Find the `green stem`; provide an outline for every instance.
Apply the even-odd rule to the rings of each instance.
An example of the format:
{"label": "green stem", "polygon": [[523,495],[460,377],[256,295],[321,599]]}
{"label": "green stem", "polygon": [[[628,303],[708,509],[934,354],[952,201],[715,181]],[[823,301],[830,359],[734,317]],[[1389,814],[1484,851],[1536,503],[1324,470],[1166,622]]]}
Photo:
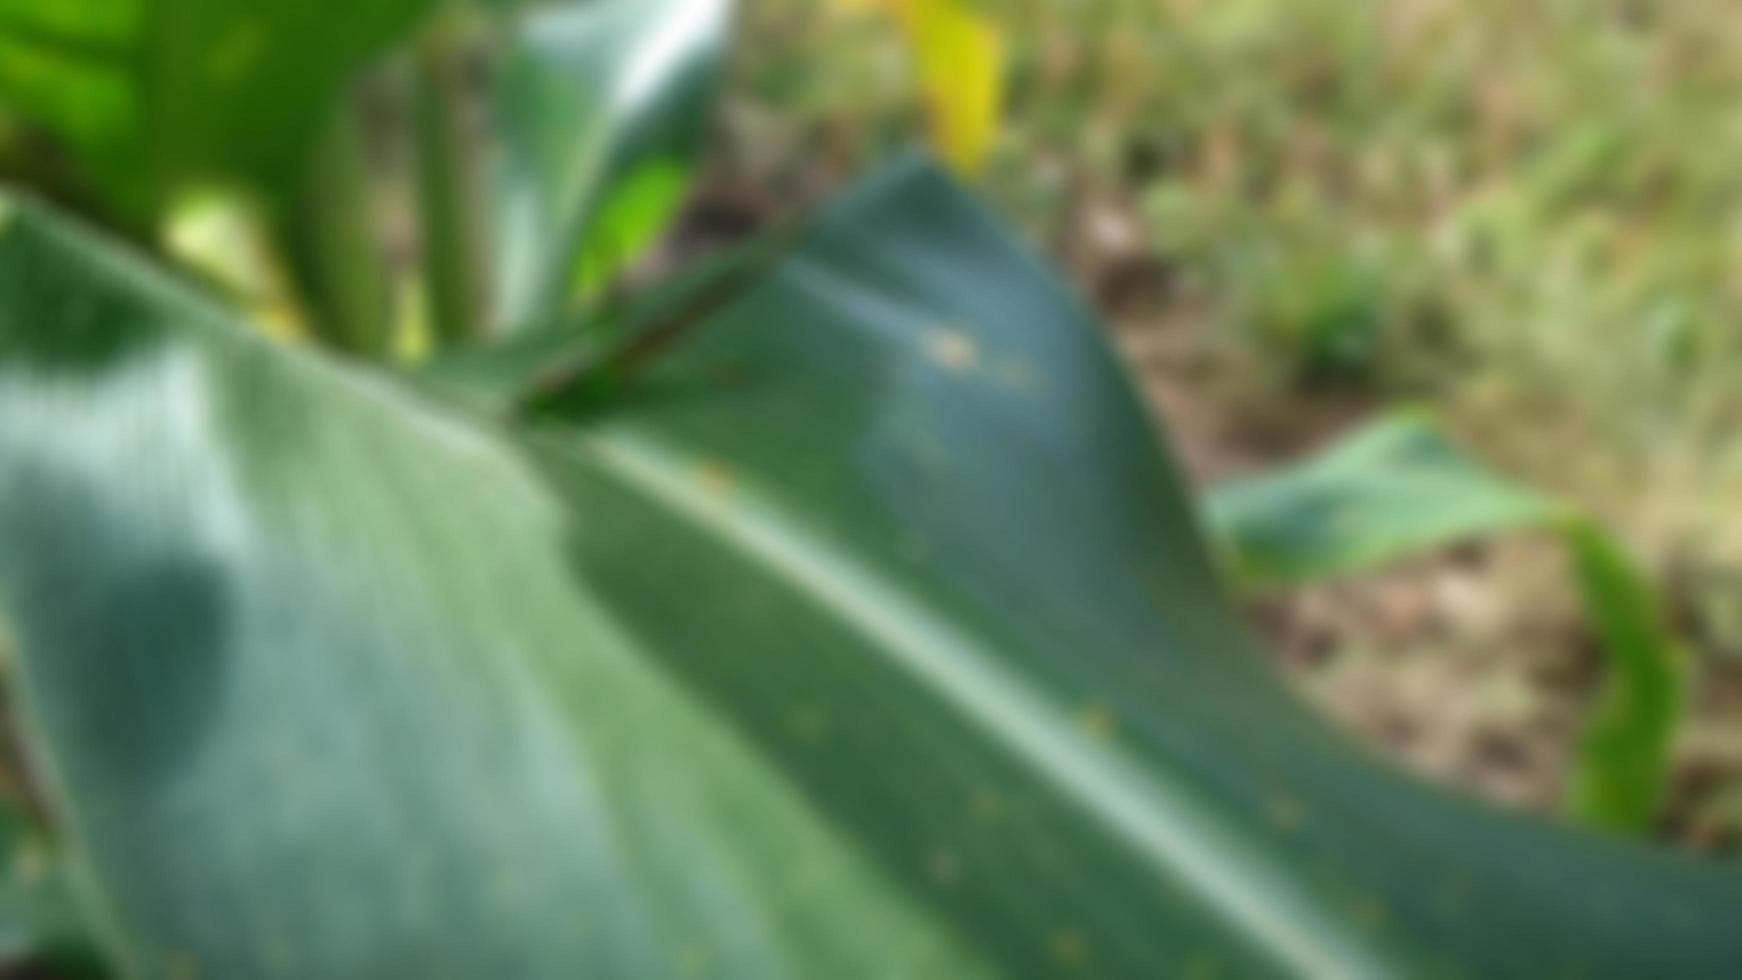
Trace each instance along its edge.
{"label": "green stem", "polygon": [[420,41],[415,55],[414,102],[424,277],[431,327],[438,341],[447,346],[480,338],[484,327],[484,268],[481,256],[483,234],[478,203],[481,170],[477,134],[470,131],[464,59],[465,31],[457,12],[439,14]]}
{"label": "green stem", "polygon": [[1587,824],[1635,834],[1647,831],[1660,809],[1673,761],[1674,740],[1685,709],[1686,656],[1663,616],[1661,597],[1649,579],[1609,534],[1586,516],[1563,517],[1559,530],[1571,554],[1581,596],[1605,658],[1603,679],[1582,734],[1567,792],[1567,807],[1575,819]]}
{"label": "green stem", "polygon": [[346,104],[315,151],[301,179],[291,181],[274,203],[277,238],[308,311],[311,331],[337,348],[380,360],[392,352],[390,301],[384,256],[371,219],[372,200],[359,124],[353,105]]}

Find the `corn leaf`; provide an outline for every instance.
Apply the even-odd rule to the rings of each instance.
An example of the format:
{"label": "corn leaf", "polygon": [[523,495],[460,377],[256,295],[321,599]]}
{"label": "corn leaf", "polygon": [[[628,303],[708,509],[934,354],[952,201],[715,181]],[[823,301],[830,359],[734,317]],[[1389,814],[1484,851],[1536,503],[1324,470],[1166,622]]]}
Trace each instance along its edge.
{"label": "corn leaf", "polygon": [[132,976],[473,977],[1485,976],[1731,977],[1742,958],[1737,872],[1482,807],[1402,777],[1338,735],[1288,693],[1242,633],[1216,582],[1184,485],[1087,315],[1037,259],[932,168],[910,163],[874,179],[833,208],[771,275],[716,312],[607,405],[553,400],[526,421],[483,414],[254,334],[115,246],[26,202],[0,232],[0,612],[16,645],[30,744],[80,866],[83,904],[107,951]]}
{"label": "corn leaf", "polygon": [[992,147],[1001,120],[1005,75],[1006,43],[1002,26],[974,0],[887,0],[908,38],[922,95],[926,103],[933,142],[942,156],[961,174],[977,173]]}

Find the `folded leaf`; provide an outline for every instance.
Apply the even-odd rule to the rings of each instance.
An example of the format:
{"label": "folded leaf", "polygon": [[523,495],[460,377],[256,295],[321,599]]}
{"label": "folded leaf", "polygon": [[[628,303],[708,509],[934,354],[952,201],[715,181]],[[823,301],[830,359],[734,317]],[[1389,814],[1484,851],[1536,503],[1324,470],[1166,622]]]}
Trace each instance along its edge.
{"label": "folded leaf", "polygon": [[505,154],[498,180],[498,319],[511,327],[558,312],[572,297],[597,288],[652,243],[687,190],[723,57],[731,10],[730,0],[609,0],[597,3],[573,3],[534,11],[515,24],[501,70],[496,111]]}
{"label": "folded leaf", "polygon": [[1635,831],[1648,829],[1657,816],[1670,779],[1674,741],[1684,715],[1688,658],[1666,623],[1660,594],[1607,532],[1588,519],[1571,518],[1561,526],[1589,618],[1607,656],[1606,672],[1575,759],[1566,802],[1572,814],[1594,824]]}
{"label": "folded leaf", "polygon": [[137,975],[378,977],[1430,975],[1730,976],[1739,960],[1737,873],[1483,809],[1403,778],[1342,739],[1290,696],[1247,642],[1219,593],[1181,482],[1088,318],[1045,268],[934,170],[908,165],[873,181],[840,204],[772,277],[699,327],[606,414],[550,408],[518,432],[252,334],[91,236],[25,204],[0,238],[0,611],[17,640],[32,741],[69,834],[91,869],[86,897],[116,955]]}

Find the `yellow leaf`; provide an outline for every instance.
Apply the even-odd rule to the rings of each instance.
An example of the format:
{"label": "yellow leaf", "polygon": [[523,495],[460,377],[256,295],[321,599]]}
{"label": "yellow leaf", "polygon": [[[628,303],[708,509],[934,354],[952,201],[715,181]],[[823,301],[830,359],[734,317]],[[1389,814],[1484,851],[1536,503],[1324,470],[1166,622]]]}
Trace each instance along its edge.
{"label": "yellow leaf", "polygon": [[884,0],[901,23],[913,50],[921,89],[928,110],[932,138],[944,158],[961,173],[974,173],[981,167],[995,137],[1002,109],[1005,62],[1005,38],[997,23],[971,0]]}
{"label": "yellow leaf", "polygon": [[930,110],[933,136],[945,158],[959,170],[968,174],[979,169],[995,137],[1002,107],[1005,50],[1004,35],[990,17],[973,6],[971,0],[906,0],[918,53],[922,88]]}

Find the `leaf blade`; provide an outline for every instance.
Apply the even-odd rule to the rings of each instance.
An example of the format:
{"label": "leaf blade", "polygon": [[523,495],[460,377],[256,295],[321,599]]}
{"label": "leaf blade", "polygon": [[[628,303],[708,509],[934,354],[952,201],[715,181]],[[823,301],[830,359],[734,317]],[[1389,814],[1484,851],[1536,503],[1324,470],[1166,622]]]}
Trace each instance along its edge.
{"label": "leaf blade", "polygon": [[1672,766],[1673,738],[1682,718],[1685,657],[1662,615],[1654,588],[1609,534],[1565,505],[1492,474],[1470,459],[1425,414],[1403,411],[1379,418],[1305,461],[1219,487],[1206,496],[1210,524],[1225,543],[1235,576],[1255,587],[1295,584],[1364,571],[1403,557],[1495,534],[1521,530],[1553,531],[1568,554],[1583,608],[1604,654],[1607,669],[1595,703],[1585,722],[1565,799],[1569,815],[1592,826],[1637,833],[1647,829],[1660,806]]}
{"label": "leaf blade", "polygon": [[495,112],[505,156],[495,182],[498,215],[497,317],[510,328],[555,316],[578,295],[593,293],[653,242],[687,189],[721,63],[732,9],[730,0],[660,0],[654,4],[615,0],[609,3],[564,5],[533,13],[515,24],[503,68]]}
{"label": "leaf blade", "polygon": [[1531,976],[1558,969],[1719,977],[1739,953],[1727,914],[1742,887],[1733,874],[1445,799],[1376,765],[1290,699],[1240,633],[1217,588],[1182,485],[1087,317],[1025,250],[930,169],[909,165],[843,203],[772,279],[723,312],[614,411],[576,421],[559,414],[514,434],[301,351],[282,351],[29,207],[0,240],[0,605],[19,639],[34,730],[57,762],[56,794],[142,973],[166,973],[175,955],[227,976],[269,976],[288,933],[292,972],[323,976],[422,975],[662,975],[696,961],[716,976],[1045,975],[1075,971],[1138,977],[1205,967],[1266,976],[1334,957],[1343,974],[1414,972],[1452,954],[1481,974]]}

